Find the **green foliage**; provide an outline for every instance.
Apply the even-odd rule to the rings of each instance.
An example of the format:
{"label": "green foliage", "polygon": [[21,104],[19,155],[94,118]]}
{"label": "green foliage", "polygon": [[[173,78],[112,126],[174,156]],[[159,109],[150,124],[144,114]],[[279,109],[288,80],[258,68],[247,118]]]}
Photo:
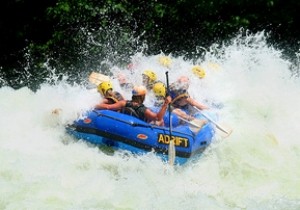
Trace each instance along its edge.
{"label": "green foliage", "polygon": [[[298,29],[300,1],[294,0],[287,0],[283,2],[278,0],[186,0],[170,1],[164,0],[46,0],[37,2],[42,6],[36,7],[39,12],[31,12],[32,17],[27,18],[28,12],[34,7],[26,1],[12,1],[6,0],[5,8],[10,8],[13,14],[23,15],[19,22],[12,20],[6,23],[0,24],[2,36],[0,40],[4,40],[1,59],[10,60],[8,55],[18,56],[20,52],[16,52],[17,47],[6,43],[18,43],[22,41],[18,50],[22,52],[25,45],[33,56],[30,61],[34,63],[42,63],[46,61],[59,71],[71,71],[75,74],[97,68],[107,69],[112,65],[116,63],[125,65],[134,53],[142,51],[146,54],[154,54],[163,52],[175,55],[200,56],[202,51],[195,55],[196,47],[207,48],[213,43],[225,40],[234,35],[242,28],[255,32],[264,30],[273,32],[273,40],[284,40],[299,41],[300,33]],[[31,64],[33,65],[26,68],[37,68],[43,73],[42,65]],[[15,63],[22,63],[11,60],[15,69]],[[16,51],[9,51],[8,47]],[[10,36],[13,41],[9,40]]]}
{"label": "green foliage", "polygon": [[[73,44],[83,44],[82,35],[77,35],[82,33],[82,29],[86,30],[86,34],[90,34],[90,32],[101,31],[105,33],[105,28],[112,28],[114,24],[120,26],[126,34],[132,32],[133,36],[139,37],[152,44],[149,48],[150,52],[156,52],[161,50],[172,51],[177,48],[179,51],[183,50],[190,51],[196,43],[202,43],[208,46],[217,39],[223,39],[238,31],[241,28],[255,29],[258,21],[265,20],[264,13],[257,12],[258,9],[271,12],[277,2],[269,0],[267,1],[256,1],[242,0],[230,1],[226,0],[212,1],[182,0],[174,2],[170,5],[168,1],[147,0],[141,1],[109,0],[96,1],[90,0],[59,0],[56,5],[47,9],[48,19],[57,23],[52,38],[53,44],[57,44],[62,48],[64,43]],[[189,36],[190,43],[182,44],[180,43]],[[72,37],[72,42],[66,41]],[[167,47],[171,45],[175,45],[175,47]],[[197,36],[201,33],[201,37]]]}

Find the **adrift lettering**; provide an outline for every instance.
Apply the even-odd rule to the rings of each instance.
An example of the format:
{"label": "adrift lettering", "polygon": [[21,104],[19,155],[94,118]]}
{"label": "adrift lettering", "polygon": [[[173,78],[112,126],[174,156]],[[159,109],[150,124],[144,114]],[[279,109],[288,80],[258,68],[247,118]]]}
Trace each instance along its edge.
{"label": "adrift lettering", "polygon": [[[185,138],[178,136],[171,136],[171,140],[173,140],[175,144],[175,146],[186,147],[190,146],[189,145],[189,142],[187,138]],[[158,142],[164,144],[169,144],[170,142],[170,136],[168,135],[163,134],[159,134],[158,137]]]}

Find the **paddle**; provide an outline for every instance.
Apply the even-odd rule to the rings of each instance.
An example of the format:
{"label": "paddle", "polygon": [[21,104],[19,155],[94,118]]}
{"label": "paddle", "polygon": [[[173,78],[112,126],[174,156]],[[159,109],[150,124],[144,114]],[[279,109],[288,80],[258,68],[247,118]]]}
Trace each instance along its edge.
{"label": "paddle", "polygon": [[191,125],[189,126],[190,130],[194,133],[197,134],[207,122],[206,120],[195,119],[191,121],[185,119],[179,116],[177,116],[178,118],[187,123]]}
{"label": "paddle", "polygon": [[95,72],[92,72],[89,76],[89,82],[98,86],[100,83],[105,81],[109,81],[110,79],[109,77],[103,74]]}
{"label": "paddle", "polygon": [[[169,120],[169,133],[170,139],[168,152],[169,162],[170,165],[174,165],[174,164],[176,153],[175,145],[174,140],[173,141],[171,137],[172,135],[172,130],[171,113],[171,105],[169,104],[168,103]],[[168,94],[169,92],[169,82],[168,71],[165,72],[166,76],[167,90]]]}
{"label": "paddle", "polygon": [[214,124],[215,124],[217,128],[226,134],[228,136],[224,136],[227,137],[234,131],[231,129],[227,130],[220,125],[212,119],[206,114],[199,109],[195,106],[193,106],[197,111],[201,113],[204,117]]}

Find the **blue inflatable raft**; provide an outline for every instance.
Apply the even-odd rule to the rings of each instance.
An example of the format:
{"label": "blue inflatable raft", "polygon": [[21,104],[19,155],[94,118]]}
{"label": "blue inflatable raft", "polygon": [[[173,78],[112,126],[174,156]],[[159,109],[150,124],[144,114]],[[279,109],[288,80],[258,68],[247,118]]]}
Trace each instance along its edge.
{"label": "blue inflatable raft", "polygon": [[122,149],[130,151],[137,154],[153,151],[164,160],[168,161],[168,153],[170,138],[174,140],[175,148],[175,164],[183,164],[196,155],[201,154],[204,150],[211,142],[215,133],[214,126],[209,122],[203,126],[201,130],[197,132],[193,132],[188,124],[172,127],[170,136],[170,127],[162,127],[150,124],[147,123],[133,116],[109,110],[91,110],[81,119],[76,120],[73,124],[67,127],[67,132],[75,137],[97,145],[108,145],[116,149]]}

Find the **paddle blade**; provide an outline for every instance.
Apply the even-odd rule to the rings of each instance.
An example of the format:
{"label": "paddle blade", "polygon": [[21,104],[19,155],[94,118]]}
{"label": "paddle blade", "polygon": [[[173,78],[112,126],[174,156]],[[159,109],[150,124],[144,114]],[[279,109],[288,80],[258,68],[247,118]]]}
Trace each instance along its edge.
{"label": "paddle blade", "polygon": [[230,126],[223,124],[221,125],[223,126],[217,125],[215,126],[219,129],[217,129],[217,134],[221,136],[223,139],[228,137],[229,136],[230,136],[233,131],[233,130]]}
{"label": "paddle blade", "polygon": [[98,86],[101,83],[105,81],[110,81],[110,78],[107,76],[106,75],[95,72],[92,72],[89,76],[89,82]]}
{"label": "paddle blade", "polygon": [[233,130],[231,128],[227,128],[227,129],[223,126],[225,125],[221,125],[213,120],[210,116],[203,112],[195,106],[192,106],[199,112],[207,119],[217,127],[215,128],[217,128],[225,134],[227,135],[226,137],[230,135],[231,134]]}
{"label": "paddle blade", "polygon": [[171,140],[169,144],[168,157],[169,166],[170,165],[174,165],[176,152],[175,145],[173,140]]}
{"label": "paddle blade", "polygon": [[195,119],[191,121],[185,121],[190,124],[189,127],[191,131],[195,134],[197,134],[207,122],[207,120],[199,119]]}

